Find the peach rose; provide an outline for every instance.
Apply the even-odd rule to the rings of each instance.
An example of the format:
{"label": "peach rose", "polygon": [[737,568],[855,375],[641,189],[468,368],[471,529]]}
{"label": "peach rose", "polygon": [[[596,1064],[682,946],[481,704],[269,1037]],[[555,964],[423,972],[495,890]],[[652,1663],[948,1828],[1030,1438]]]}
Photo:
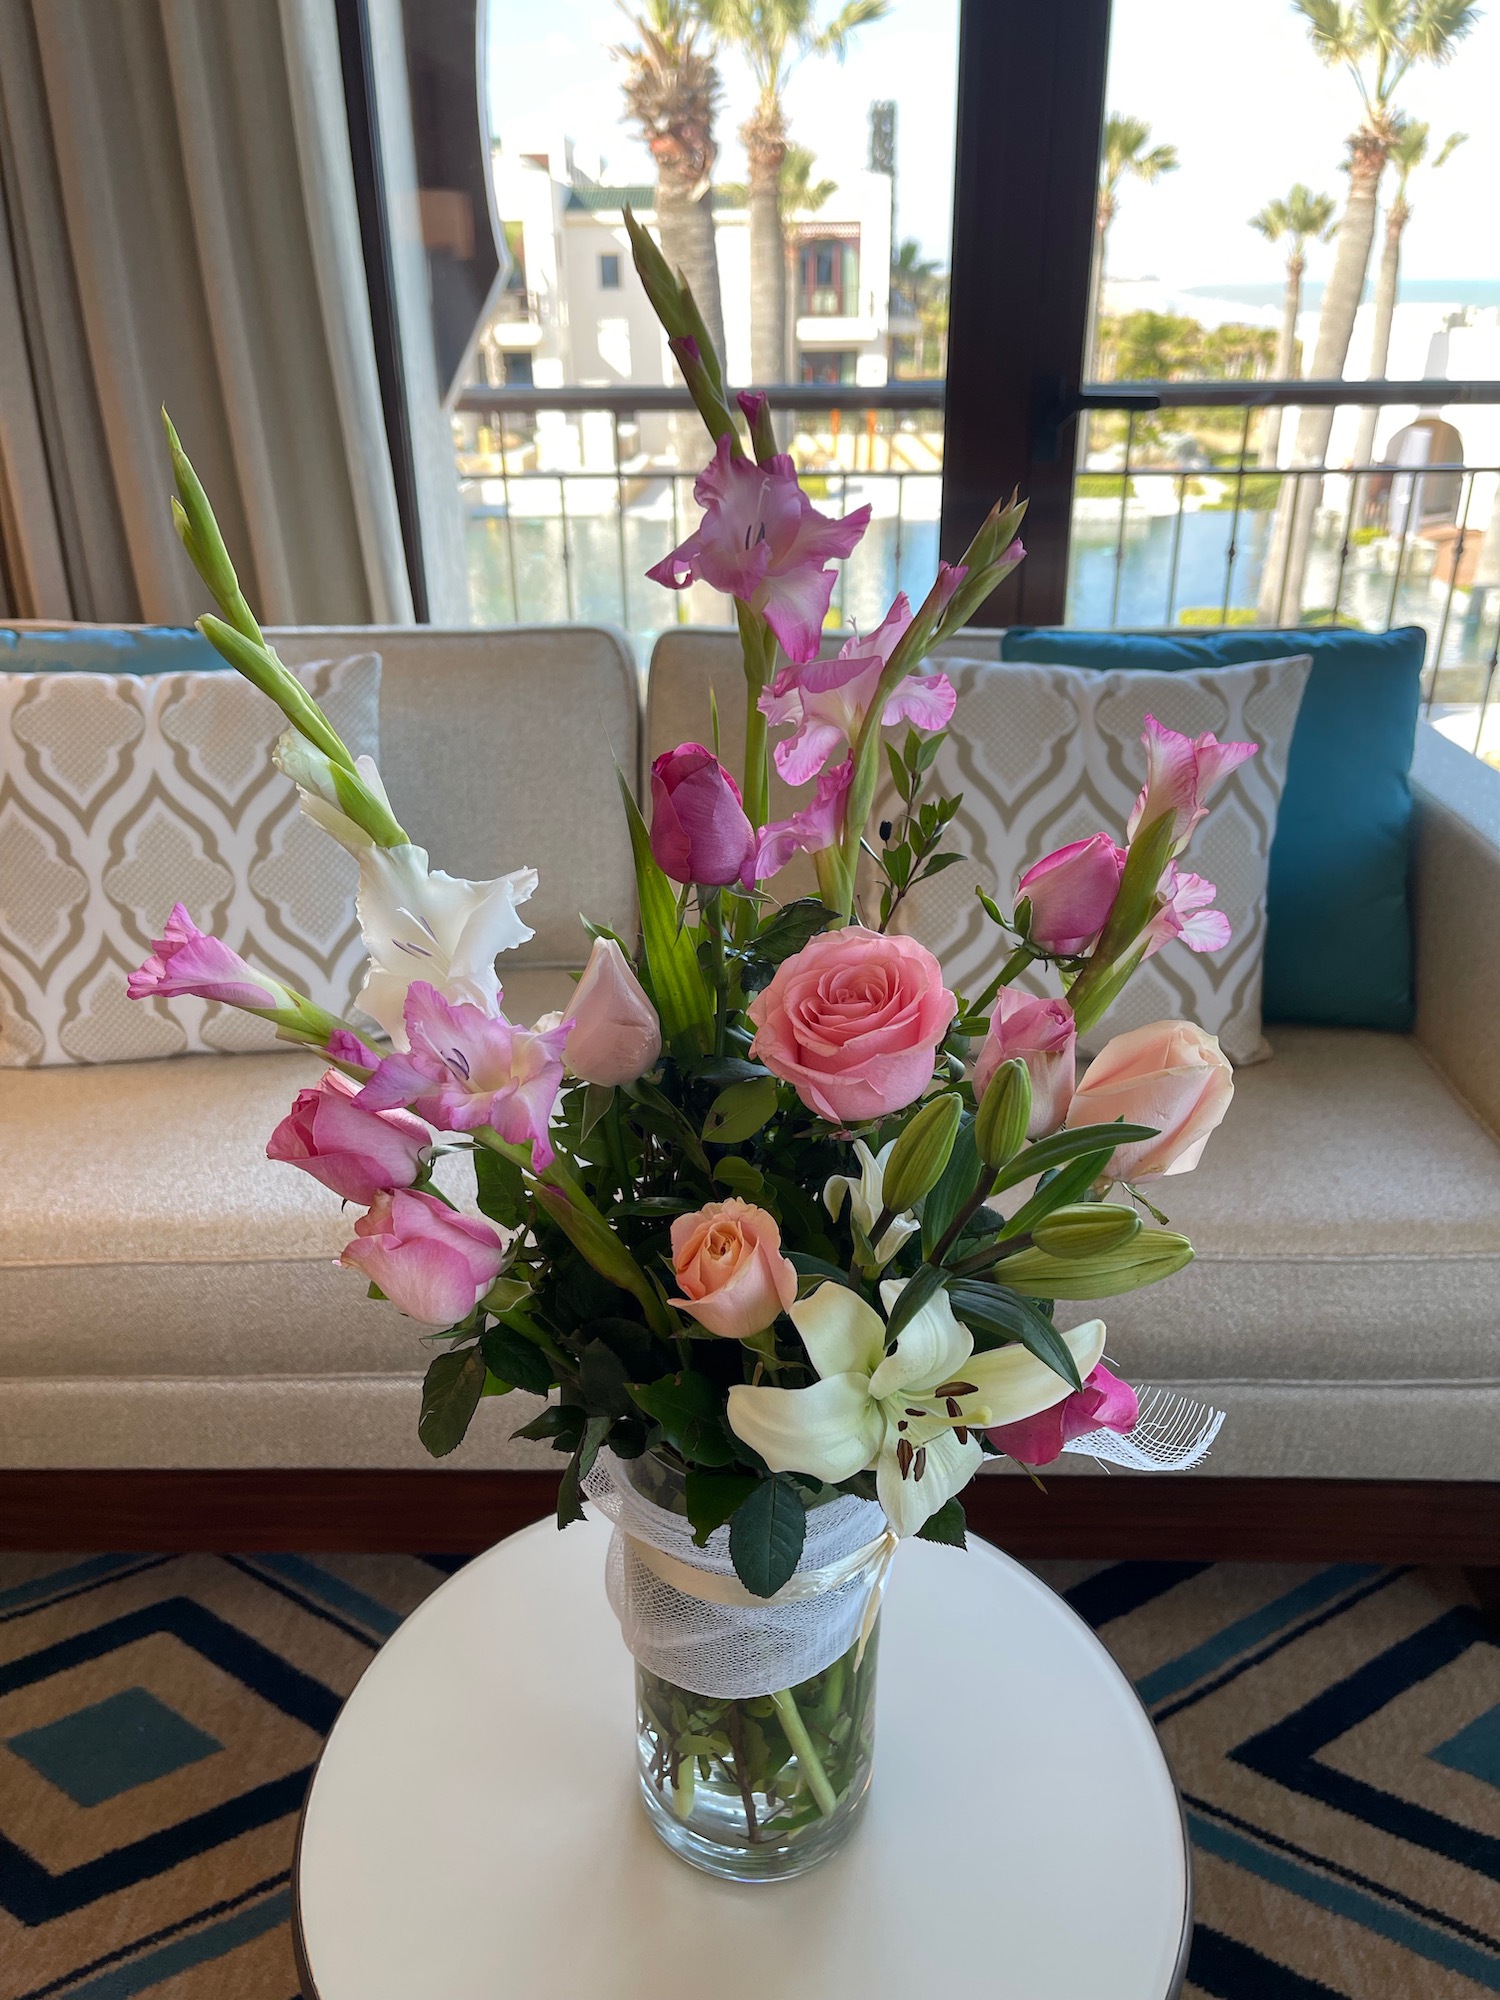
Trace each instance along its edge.
{"label": "peach rose", "polygon": [[956,1013],[956,999],[943,985],[940,963],[917,939],[853,927],[821,934],[781,965],[770,983],[746,1009],[757,1031],[751,1051],[772,1073],[793,1085],[805,1106],[834,1123],[849,1124],[882,1118],[915,1102],[932,1078],[935,1053]]}
{"label": "peach rose", "polygon": [[1077,1086],[1064,1124],[1073,1127],[1122,1119],[1158,1128],[1156,1138],[1117,1148],[1105,1171],[1111,1180],[1131,1180],[1187,1172],[1198,1164],[1210,1133],[1222,1121],[1233,1093],[1232,1069],[1216,1038],[1186,1020],[1157,1022],[1114,1037],[1091,1063]]}
{"label": "peach rose", "polygon": [[712,1333],[729,1338],[745,1339],[767,1328],[796,1299],[797,1271],[781,1252],[779,1226],[770,1214],[736,1196],[674,1219],[671,1229],[673,1264],[683,1296],[670,1301]]}

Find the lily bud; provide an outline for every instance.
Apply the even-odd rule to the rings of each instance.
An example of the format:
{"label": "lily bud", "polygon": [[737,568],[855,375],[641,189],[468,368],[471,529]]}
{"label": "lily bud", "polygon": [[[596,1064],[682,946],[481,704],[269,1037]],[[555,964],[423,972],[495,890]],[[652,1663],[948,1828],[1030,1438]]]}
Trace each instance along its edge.
{"label": "lily bud", "polygon": [[1120,1205],[1100,1203],[1079,1203],[1058,1207],[1031,1231],[1033,1244],[1050,1255],[1068,1259],[1099,1256],[1118,1249],[1138,1235],[1142,1226],[1140,1217],[1134,1210]]}
{"label": "lily bud", "polygon": [[1126,1293],[1167,1278],[1190,1262],[1194,1254],[1189,1239],[1175,1232],[1143,1228],[1128,1242],[1113,1250],[1063,1257],[1033,1246],[1001,1261],[994,1267],[994,1280],[1025,1296],[1092,1300]]}
{"label": "lily bud", "polygon": [[1031,1117],[1032,1099],[1031,1077],[1025,1062],[1017,1056],[999,1064],[987,1085],[980,1103],[974,1130],[975,1142],[981,1159],[987,1167],[998,1169],[1010,1162],[1025,1141]]}
{"label": "lily bud", "polygon": [[935,1186],[947,1165],[958,1132],[963,1102],[955,1091],[933,1098],[909,1121],[894,1144],[884,1169],[882,1189],[883,1204],[896,1216],[908,1211]]}

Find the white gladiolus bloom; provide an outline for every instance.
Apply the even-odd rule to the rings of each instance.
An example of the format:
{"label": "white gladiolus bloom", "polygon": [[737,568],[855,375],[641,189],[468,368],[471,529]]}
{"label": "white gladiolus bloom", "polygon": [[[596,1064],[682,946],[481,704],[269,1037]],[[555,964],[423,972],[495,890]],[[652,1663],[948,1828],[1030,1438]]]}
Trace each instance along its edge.
{"label": "white gladiolus bloom", "polygon": [[494,962],[498,954],[528,941],[534,934],[517,914],[517,905],[530,898],[538,883],[536,870],[522,868],[490,881],[470,882],[430,868],[426,851],[413,845],[385,848],[368,844],[358,851],[360,878],[356,909],[370,962],[357,1005],[384,1029],[399,1049],[406,1046],[403,1016],[407,988],[414,979],[430,983],[450,1001],[465,1001],[494,1013],[501,989]]}
{"label": "white gladiolus bloom", "polygon": [[[849,1200],[852,1214],[868,1239],[883,1210],[883,1174],[896,1142],[892,1140],[875,1156],[863,1139],[855,1139],[853,1149],[860,1166],[859,1177],[836,1175],[829,1178],[823,1190],[823,1200],[831,1217],[836,1221],[841,1214],[845,1198]],[[920,1223],[909,1212],[896,1217],[884,1231],[879,1244],[873,1246],[878,1265],[887,1264],[907,1239],[920,1228]]]}
{"label": "white gladiolus bloom", "polygon": [[[886,1322],[852,1289],[831,1281],[788,1309],[820,1380],[802,1389],[737,1384],[728,1391],[728,1422],[734,1434],[761,1454],[772,1471],[802,1472],[835,1484],[874,1466],[880,1503],[895,1535],[908,1536],[967,1484],[979,1467],[983,1452],[972,1432],[1037,1414],[1070,1394],[1069,1384],[1017,1342],[976,1355],[970,1331],[955,1318],[946,1293],[939,1291],[902,1328],[890,1353],[886,1353]],[[1105,1328],[1096,1319],[1060,1335],[1085,1379],[1103,1354]],[[888,1314],[903,1290],[905,1280],[887,1280],[880,1290]]]}

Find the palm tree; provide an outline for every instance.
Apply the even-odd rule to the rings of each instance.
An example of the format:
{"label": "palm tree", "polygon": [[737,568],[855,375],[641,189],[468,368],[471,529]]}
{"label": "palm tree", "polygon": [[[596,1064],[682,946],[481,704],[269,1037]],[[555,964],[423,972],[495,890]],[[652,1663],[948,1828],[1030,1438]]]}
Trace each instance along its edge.
{"label": "palm tree", "polygon": [[[1396,174],[1395,191],[1387,212],[1385,233],[1375,290],[1372,344],[1367,374],[1372,379],[1385,379],[1394,311],[1398,296],[1402,236],[1412,214],[1408,191],[1413,171],[1427,160],[1430,127],[1425,122],[1412,120],[1405,122],[1390,151],[1390,163]],[[1373,455],[1378,409],[1372,405],[1363,410],[1353,454],[1354,465],[1369,465]],[[1429,162],[1433,169],[1442,167],[1468,135],[1457,131],[1450,135]]]}
{"label": "palm tree", "polygon": [[[789,141],[786,147],[779,178],[780,203],[783,216],[797,213],[812,214],[823,208],[837,190],[839,184],[828,178],[812,179],[816,158],[810,149]],[[745,183],[722,181],[716,184],[719,193],[729,204],[743,206],[748,204],[748,188]]]}
{"label": "palm tree", "polygon": [[619,0],[640,41],[615,47],[612,52],[627,68],[623,89],[629,114],[641,130],[657,168],[655,207],[658,232],[665,257],[689,282],[722,363],[724,353],[724,330],[712,209],[712,172],[718,152],[712,130],[721,93],[711,40],[704,45],[705,24],[694,0],[641,0],[633,7]]}
{"label": "palm tree", "polygon": [[[947,326],[948,280],[938,261],[924,257],[917,239],[904,239],[898,246],[892,260],[890,279],[891,318],[917,322],[919,330],[915,335],[901,336],[893,345],[893,370],[919,378],[944,375]],[[910,360],[894,350],[910,342]]]}
{"label": "palm tree", "polygon": [[[1410,69],[1418,63],[1445,64],[1479,17],[1471,0],[1326,0],[1292,0],[1306,21],[1316,54],[1329,66],[1347,69],[1360,97],[1361,121],[1348,140],[1348,195],[1336,233],[1333,265],[1323,299],[1309,375],[1314,379],[1338,379],[1343,375],[1373,243],[1380,180],[1403,123],[1395,98]],[[1283,602],[1294,619],[1299,613],[1319,481],[1285,480],[1262,578],[1260,611],[1265,622],[1276,623]],[[1304,408],[1299,414],[1294,455],[1296,464],[1320,467],[1325,461],[1334,413],[1332,408]]]}
{"label": "palm tree", "polygon": [[[1329,241],[1338,207],[1334,195],[1315,194],[1301,182],[1291,187],[1286,197],[1274,199],[1250,219],[1250,225],[1272,243],[1289,239],[1282,320],[1273,368],[1273,380],[1290,380],[1296,372],[1296,335],[1308,243]],[[1261,467],[1277,466],[1283,411],[1277,407],[1265,411],[1259,456]]]}
{"label": "palm tree", "polygon": [[830,22],[818,25],[818,0],[696,0],[702,16],[721,39],[741,49],[756,85],[756,105],[740,131],[747,150],[751,288],[751,375],[757,385],[781,382],[787,371],[786,247],[783,212],[782,174],[788,148],[784,93],[791,75],[803,58],[832,55],[841,62],[853,31],[885,15],[888,0],[847,0]]}
{"label": "palm tree", "polygon": [[1097,328],[1105,268],[1108,232],[1118,210],[1120,186],[1127,176],[1149,185],[1180,165],[1174,145],[1150,146],[1151,128],[1147,121],[1113,112],[1106,118],[1101,153],[1100,180],[1097,200],[1089,318],[1090,338],[1097,350]]}

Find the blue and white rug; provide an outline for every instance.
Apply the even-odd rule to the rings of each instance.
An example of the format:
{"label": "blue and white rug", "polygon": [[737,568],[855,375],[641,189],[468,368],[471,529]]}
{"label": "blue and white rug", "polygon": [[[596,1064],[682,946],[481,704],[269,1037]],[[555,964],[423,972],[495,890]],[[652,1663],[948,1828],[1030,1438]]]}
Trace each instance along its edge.
{"label": "blue and white rug", "polygon": [[[291,1848],[297,1812],[324,1733],[373,1652],[458,1560],[400,1556],[58,1557],[0,1555],[0,2000],[296,2000],[288,1927]],[[1154,1716],[1183,1792],[1196,1851],[1198,1922],[1187,1993],[1223,2000],[1451,2000],[1500,1992],[1500,1656],[1457,1573],[1421,1570],[1129,1563],[1037,1565],[1109,1644]]]}

